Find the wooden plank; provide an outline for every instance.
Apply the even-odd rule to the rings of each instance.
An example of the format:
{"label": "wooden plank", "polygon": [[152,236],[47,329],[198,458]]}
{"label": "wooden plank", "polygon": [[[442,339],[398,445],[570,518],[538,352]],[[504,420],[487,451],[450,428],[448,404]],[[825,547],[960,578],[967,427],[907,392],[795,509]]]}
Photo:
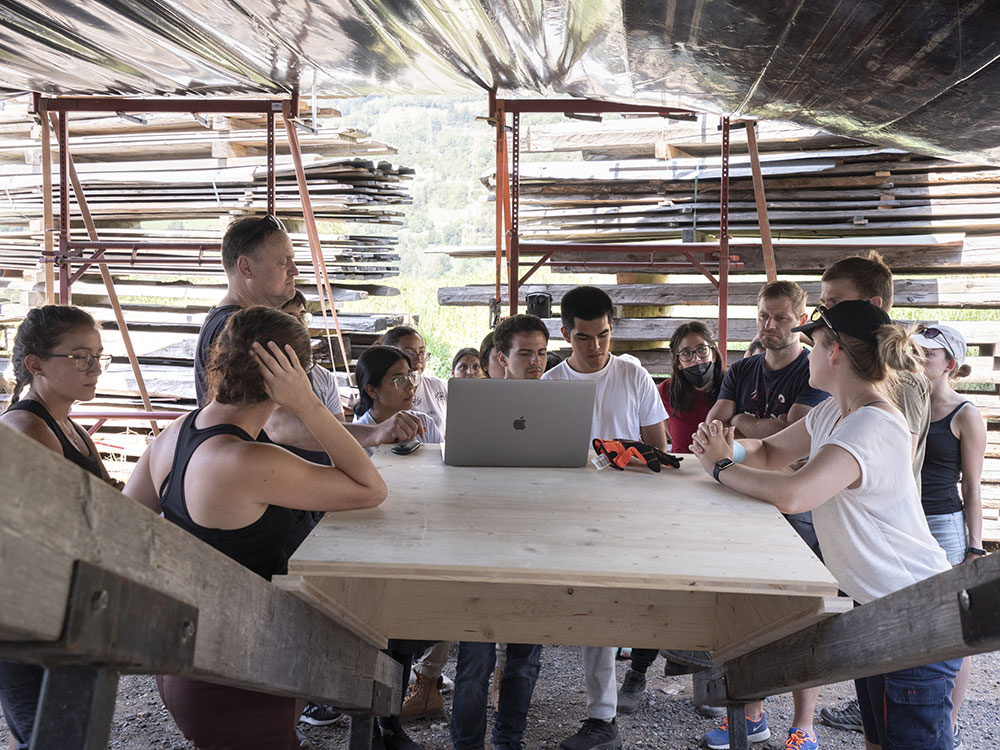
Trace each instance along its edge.
{"label": "wooden plank", "polygon": [[[8,640],[54,640],[61,632],[74,560],[86,560],[199,607],[199,619],[193,676],[260,691],[321,700],[347,708],[372,709],[374,676],[386,657],[357,635],[280,590],[176,526],[118,493],[100,480],[6,426],[0,425],[0,496],[0,603],[0,638]],[[391,693],[393,684],[382,686]]]}

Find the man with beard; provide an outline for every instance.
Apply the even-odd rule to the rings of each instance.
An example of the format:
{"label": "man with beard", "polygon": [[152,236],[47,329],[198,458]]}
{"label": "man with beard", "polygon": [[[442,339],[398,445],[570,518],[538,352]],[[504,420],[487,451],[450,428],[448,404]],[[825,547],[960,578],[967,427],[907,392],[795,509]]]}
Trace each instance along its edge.
{"label": "man with beard", "polygon": [[[762,439],[777,433],[790,424],[804,418],[811,409],[830,396],[809,386],[809,351],[802,344],[798,333],[791,329],[808,321],[805,310],[806,294],[797,283],[778,280],[764,285],[758,295],[758,340],[765,351],[733,363],[724,377],[718,400],[707,415],[706,424],[717,418],[737,430],[737,437]],[[800,730],[804,740],[803,749],[816,747],[813,718],[819,691],[814,688],[793,693],[795,711],[789,742],[794,742],[795,730]],[[762,742],[770,735],[763,709],[763,702],[746,705],[748,734],[752,742]],[[790,523],[816,554],[820,554],[810,512],[785,516]],[[726,724],[704,736],[710,750],[729,748]]]}

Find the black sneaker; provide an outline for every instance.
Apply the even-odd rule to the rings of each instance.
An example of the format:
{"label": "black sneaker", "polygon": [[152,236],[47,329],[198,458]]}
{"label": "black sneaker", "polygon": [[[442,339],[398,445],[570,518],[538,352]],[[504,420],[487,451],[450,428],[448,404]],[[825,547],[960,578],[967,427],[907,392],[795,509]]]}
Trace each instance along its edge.
{"label": "black sneaker", "polygon": [[560,745],[561,750],[616,750],[623,747],[616,720],[606,721],[590,718],[583,721],[578,732],[564,740]]}
{"label": "black sneaker", "polygon": [[643,699],[647,682],[646,675],[630,668],[626,673],[623,683],[617,694],[617,710],[619,714],[632,714],[638,709]]}
{"label": "black sneaker", "polygon": [[677,676],[694,673],[715,666],[711,651],[690,651],[661,649],[659,653],[666,661],[664,672],[665,676]]}
{"label": "black sneaker", "polygon": [[863,732],[863,727],[860,709],[857,699],[851,699],[839,707],[821,709],[820,714],[821,722],[831,727],[841,730]]}
{"label": "black sneaker", "polygon": [[386,750],[424,750],[424,746],[408,736],[405,732],[398,716],[391,717],[379,717],[378,722],[382,743]]}
{"label": "black sneaker", "polygon": [[300,717],[298,722],[309,724],[315,726],[327,726],[337,721],[343,715],[339,712],[335,711],[328,705],[310,703],[306,704]]}

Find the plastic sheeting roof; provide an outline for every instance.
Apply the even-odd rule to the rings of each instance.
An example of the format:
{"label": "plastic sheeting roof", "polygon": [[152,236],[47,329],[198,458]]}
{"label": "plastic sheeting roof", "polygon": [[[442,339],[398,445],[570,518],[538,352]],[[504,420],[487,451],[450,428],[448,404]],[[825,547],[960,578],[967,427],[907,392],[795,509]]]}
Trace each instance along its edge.
{"label": "plastic sheeting roof", "polygon": [[569,96],[683,107],[738,117],[787,120],[890,146],[978,162],[1000,163],[1000,125],[992,115],[1000,94],[1000,4],[986,0],[618,0],[40,0],[0,3],[0,88],[58,93],[127,94],[282,94],[298,86],[304,94],[333,95],[475,93],[494,88],[507,97]]}

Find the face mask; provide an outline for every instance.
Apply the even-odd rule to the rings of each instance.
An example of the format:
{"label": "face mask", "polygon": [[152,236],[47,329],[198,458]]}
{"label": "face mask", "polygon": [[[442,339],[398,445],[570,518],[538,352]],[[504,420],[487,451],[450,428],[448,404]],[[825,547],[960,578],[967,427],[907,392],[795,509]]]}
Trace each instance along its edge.
{"label": "face mask", "polygon": [[710,361],[698,364],[681,370],[681,374],[687,382],[696,388],[703,388],[712,382],[714,363]]}

